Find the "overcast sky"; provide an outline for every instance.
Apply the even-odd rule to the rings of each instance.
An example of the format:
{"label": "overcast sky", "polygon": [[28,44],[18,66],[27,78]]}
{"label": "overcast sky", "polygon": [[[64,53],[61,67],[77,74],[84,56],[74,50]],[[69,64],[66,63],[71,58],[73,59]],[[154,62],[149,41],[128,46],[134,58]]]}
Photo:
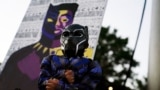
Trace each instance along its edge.
{"label": "overcast sky", "polygon": [[[104,27],[110,26],[113,28],[118,29],[118,35],[125,38],[127,37],[129,38],[129,42],[128,46],[133,49],[134,49],[138,31],[139,26],[142,12],[144,1],[145,0],[109,0],[107,4],[107,5],[102,26],[106,26]],[[8,51],[9,48],[22,20],[23,16],[24,16],[30,2],[30,0],[1,0],[0,3],[0,13],[1,11],[0,18],[0,31],[1,29],[0,38],[1,43],[0,46],[0,62],[3,62],[5,56]],[[140,62],[140,66],[137,70],[137,72],[143,72],[140,77],[147,76],[148,62],[148,53],[150,25],[151,0],[148,0],[144,19],[143,22],[138,43],[134,57],[134,58]]]}
{"label": "overcast sky", "polygon": [[[118,30],[118,35],[125,38],[126,37],[130,38],[129,39],[129,43],[128,46],[133,49],[134,49],[138,32],[139,27],[140,23],[140,21],[145,0],[109,0],[107,6],[105,14],[102,25],[105,26],[110,26],[113,28],[119,29]],[[140,78],[144,77],[142,76],[147,76],[148,70],[148,64],[149,40],[150,33],[151,9],[151,0],[147,0],[147,4],[145,9],[145,13],[143,21],[142,26],[140,33],[140,38],[139,36],[137,47],[134,55],[134,59],[138,60],[140,63],[140,68],[139,66],[136,70],[136,72],[140,73]]]}

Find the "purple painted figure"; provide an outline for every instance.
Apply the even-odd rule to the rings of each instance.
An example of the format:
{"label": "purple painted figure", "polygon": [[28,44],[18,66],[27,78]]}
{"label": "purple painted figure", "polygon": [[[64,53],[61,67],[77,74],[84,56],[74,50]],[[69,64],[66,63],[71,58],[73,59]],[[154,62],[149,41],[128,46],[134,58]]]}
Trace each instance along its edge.
{"label": "purple painted figure", "polygon": [[9,58],[0,76],[0,90],[38,90],[38,86],[37,86],[40,69],[40,65],[42,58],[52,53],[60,54],[62,53],[57,51],[60,49],[60,41],[59,41],[63,28],[68,25],[72,24],[75,14],[76,11],[78,7],[78,4],[74,3],[64,3],[66,4],[62,4],[55,6],[54,7],[51,3],[46,14],[42,28],[42,34],[41,38],[38,42],[31,45],[25,47],[13,53]]}

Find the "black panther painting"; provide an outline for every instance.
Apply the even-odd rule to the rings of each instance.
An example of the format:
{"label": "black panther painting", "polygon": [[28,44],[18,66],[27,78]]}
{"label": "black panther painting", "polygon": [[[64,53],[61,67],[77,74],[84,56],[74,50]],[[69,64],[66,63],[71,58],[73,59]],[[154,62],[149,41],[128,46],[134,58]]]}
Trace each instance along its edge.
{"label": "black panther painting", "polygon": [[62,30],[64,27],[73,23],[74,17],[78,7],[78,4],[74,3],[63,3],[65,4],[54,5],[50,4],[43,23],[42,29],[42,33],[41,37],[39,41],[33,44],[20,49],[12,54],[9,58],[0,76],[0,90],[38,90],[38,84],[37,86],[40,69],[40,64],[43,57],[47,56],[47,55],[55,53],[56,54],[62,54],[60,48],[60,43],[59,38],[60,40],[60,35],[62,32]]}

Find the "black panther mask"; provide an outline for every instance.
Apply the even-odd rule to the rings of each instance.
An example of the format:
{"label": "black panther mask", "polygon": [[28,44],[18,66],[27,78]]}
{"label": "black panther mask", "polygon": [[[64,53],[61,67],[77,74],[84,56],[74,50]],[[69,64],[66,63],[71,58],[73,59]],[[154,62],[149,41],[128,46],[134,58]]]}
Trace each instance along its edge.
{"label": "black panther mask", "polygon": [[88,28],[87,26],[83,26],[78,24],[72,24],[68,26],[67,26],[62,33],[60,41],[61,41],[61,44],[62,50],[65,56],[70,57],[75,56],[75,57],[77,56],[82,57],[85,49],[88,47],[88,39],[89,37],[88,32]]}

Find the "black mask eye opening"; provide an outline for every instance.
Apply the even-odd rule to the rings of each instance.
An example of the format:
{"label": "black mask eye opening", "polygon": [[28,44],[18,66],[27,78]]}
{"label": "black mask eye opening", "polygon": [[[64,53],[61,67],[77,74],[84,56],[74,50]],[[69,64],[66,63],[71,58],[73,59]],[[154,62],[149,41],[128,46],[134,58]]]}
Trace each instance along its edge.
{"label": "black mask eye opening", "polygon": [[70,33],[69,31],[64,31],[62,34],[63,37],[69,37]]}
{"label": "black mask eye opening", "polygon": [[82,30],[78,30],[74,32],[73,35],[74,36],[78,37],[82,37],[84,34]]}

